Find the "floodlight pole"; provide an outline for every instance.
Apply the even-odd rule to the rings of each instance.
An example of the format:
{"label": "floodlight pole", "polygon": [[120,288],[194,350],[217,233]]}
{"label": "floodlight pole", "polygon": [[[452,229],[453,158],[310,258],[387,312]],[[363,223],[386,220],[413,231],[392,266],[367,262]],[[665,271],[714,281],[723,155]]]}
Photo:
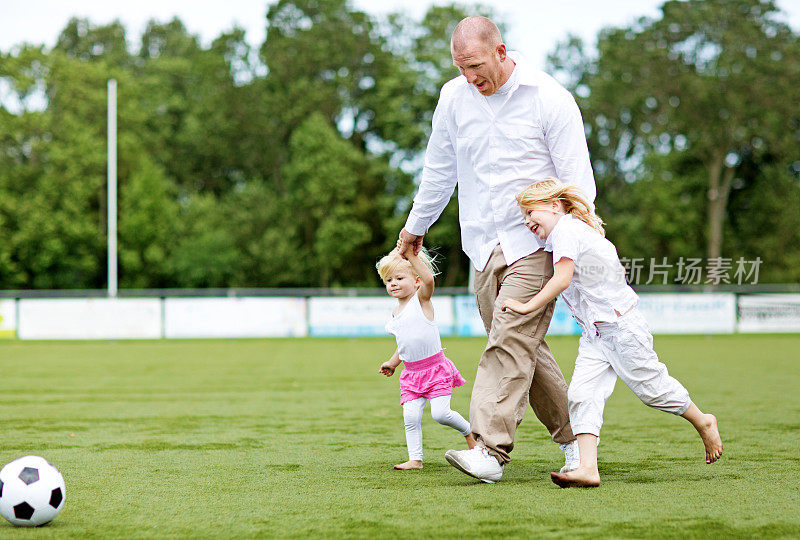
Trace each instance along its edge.
{"label": "floodlight pole", "polygon": [[108,296],[116,299],[118,282],[117,269],[117,83],[115,79],[109,79],[107,84],[108,90],[108,99],[107,122],[108,126],[107,185],[107,209],[108,215],[107,220],[108,234],[107,246],[108,270]]}

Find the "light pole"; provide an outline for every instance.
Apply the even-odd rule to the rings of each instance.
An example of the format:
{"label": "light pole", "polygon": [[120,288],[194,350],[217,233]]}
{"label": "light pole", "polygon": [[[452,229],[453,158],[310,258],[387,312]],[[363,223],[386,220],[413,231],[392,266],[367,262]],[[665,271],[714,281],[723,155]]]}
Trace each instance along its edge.
{"label": "light pole", "polygon": [[107,243],[108,275],[108,297],[116,299],[118,282],[117,269],[117,117],[117,83],[115,79],[108,79],[108,109],[107,113],[108,135],[107,176],[107,217],[108,239]]}

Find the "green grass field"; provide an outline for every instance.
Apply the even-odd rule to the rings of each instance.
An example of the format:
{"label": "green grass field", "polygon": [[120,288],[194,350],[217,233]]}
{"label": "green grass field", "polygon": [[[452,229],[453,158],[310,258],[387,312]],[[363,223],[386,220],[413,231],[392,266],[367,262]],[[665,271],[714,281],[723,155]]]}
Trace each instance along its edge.
{"label": "green grass field", "polygon": [[[717,414],[726,450],[721,462],[706,466],[701,442],[687,421],[643,406],[621,382],[607,405],[600,449],[601,488],[561,490],[550,482],[548,472],[563,465],[563,456],[529,409],[501,483],[483,484],[451,468],[442,457],[446,449],[464,444],[459,434],[432,421],[427,411],[423,426],[426,462],[423,471],[397,472],[390,466],[406,457],[397,379],[379,376],[376,369],[394,351],[391,339],[319,339],[127,342],[0,342],[0,463],[28,454],[42,455],[59,467],[65,478],[68,494],[64,510],[51,525],[38,529],[17,529],[0,519],[0,538],[92,538],[403,537],[726,537],[800,537],[800,357],[800,335],[728,336],[656,337],[656,350],[702,409]],[[470,388],[485,339],[447,338],[444,345],[470,384],[454,393],[453,408],[467,415]],[[578,338],[561,337],[548,340],[569,380]]]}

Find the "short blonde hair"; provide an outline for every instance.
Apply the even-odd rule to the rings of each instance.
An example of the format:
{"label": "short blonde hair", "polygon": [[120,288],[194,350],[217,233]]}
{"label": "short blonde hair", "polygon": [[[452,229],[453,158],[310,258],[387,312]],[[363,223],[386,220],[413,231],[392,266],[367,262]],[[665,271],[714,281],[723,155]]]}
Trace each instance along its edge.
{"label": "short blonde hair", "polygon": [[[396,248],[388,254],[382,257],[376,264],[376,269],[383,282],[387,281],[388,276],[398,271],[406,271],[414,276],[418,276],[410,262],[401,256]],[[425,248],[422,248],[418,256],[421,260],[434,276],[438,274],[438,270],[435,264],[435,257],[431,256]]]}
{"label": "short blonde hair", "polygon": [[524,209],[533,209],[538,206],[548,205],[555,200],[560,201],[564,207],[565,212],[582,221],[605,236],[604,222],[590,207],[581,190],[575,186],[566,184],[553,177],[546,178],[529,186],[517,195],[516,199],[519,206]]}

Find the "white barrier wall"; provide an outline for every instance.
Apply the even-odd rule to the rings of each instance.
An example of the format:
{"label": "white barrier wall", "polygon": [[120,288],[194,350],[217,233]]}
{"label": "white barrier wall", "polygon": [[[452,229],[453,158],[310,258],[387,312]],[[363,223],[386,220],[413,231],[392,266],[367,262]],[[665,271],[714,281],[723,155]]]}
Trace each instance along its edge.
{"label": "white barrier wall", "polygon": [[16,335],[17,326],[16,321],[16,300],[12,299],[2,299],[0,302],[0,339],[7,338],[14,338]]}
{"label": "white barrier wall", "polygon": [[[397,301],[387,296],[368,297],[254,297],[138,299],[38,299],[0,300],[0,338],[41,339],[147,339],[174,338],[244,338],[310,336],[386,336],[385,325]],[[641,294],[639,306],[654,334],[683,334],[749,332],[800,332],[800,294],[775,294],[743,295],[738,298],[739,319],[737,324],[737,296],[731,293],[674,293],[670,294]],[[434,297],[433,302],[441,335],[484,336],[485,332],[472,295]],[[580,334],[580,330],[564,304],[559,299],[548,335]]]}
{"label": "white barrier wall", "polygon": [[[485,336],[486,332],[476,304],[474,296],[470,295],[454,296],[456,326],[455,333],[460,336]],[[548,331],[548,335],[571,335],[580,334],[581,330],[563,301],[558,297],[556,307]]]}
{"label": "white barrier wall", "polygon": [[731,293],[680,293],[676,294],[641,294],[639,308],[654,334],[734,333],[736,326],[736,296]]}
{"label": "white barrier wall", "polygon": [[306,302],[304,298],[275,297],[264,298],[258,297],[246,297],[242,298],[168,298],[164,300],[164,338],[245,338],[306,336]]}
{"label": "white barrier wall", "polygon": [[800,332],[800,294],[770,295],[753,295],[739,296],[738,301],[739,317],[738,328],[739,332]]}
{"label": "white barrier wall", "polygon": [[471,295],[455,296],[454,301],[456,325],[455,331],[458,336],[485,336],[486,332],[479,313],[474,296]]}
{"label": "white barrier wall", "polygon": [[98,298],[94,299],[19,299],[18,336],[22,339],[153,339],[162,337],[161,299],[117,299]]}
{"label": "white barrier wall", "polygon": [[[384,327],[398,301],[388,296],[384,297],[313,297],[309,299],[309,336],[383,336],[388,335]],[[453,335],[455,327],[452,296],[432,297],[436,320],[441,335]]]}

